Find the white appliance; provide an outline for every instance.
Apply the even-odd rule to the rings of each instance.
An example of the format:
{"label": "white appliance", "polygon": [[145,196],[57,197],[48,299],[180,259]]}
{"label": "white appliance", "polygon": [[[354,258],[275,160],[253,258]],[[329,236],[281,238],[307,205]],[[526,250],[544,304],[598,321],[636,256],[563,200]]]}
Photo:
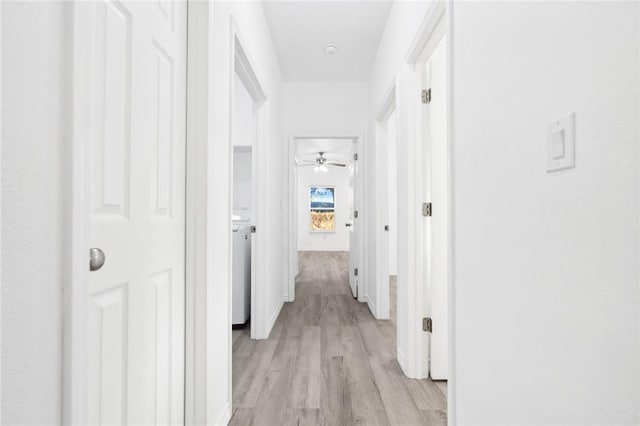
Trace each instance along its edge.
{"label": "white appliance", "polygon": [[251,226],[247,224],[242,224],[234,223],[232,227],[233,233],[232,297],[232,325],[245,324],[250,316],[251,286]]}

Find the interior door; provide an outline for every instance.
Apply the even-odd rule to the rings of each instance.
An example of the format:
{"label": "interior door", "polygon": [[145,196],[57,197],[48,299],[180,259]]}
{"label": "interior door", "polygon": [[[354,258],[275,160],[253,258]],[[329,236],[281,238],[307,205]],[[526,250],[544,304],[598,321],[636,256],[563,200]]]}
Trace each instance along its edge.
{"label": "interior door", "polygon": [[[88,381],[88,424],[183,424],[184,402],[185,193],[186,105],[186,2],[125,2],[107,0],[90,4],[86,18],[92,21],[90,34],[76,35],[91,37],[91,52],[79,52],[91,58],[91,70],[87,74],[87,96],[90,109],[90,138],[91,164],[89,237],[94,269],[88,276],[88,322],[85,326],[90,344],[87,355]],[[100,268],[101,252],[105,262]]]}
{"label": "interior door", "polygon": [[359,280],[358,251],[358,234],[359,228],[358,217],[359,213],[357,212],[358,206],[358,196],[357,192],[358,174],[357,147],[356,140],[353,143],[353,159],[350,166],[350,190],[349,197],[350,201],[349,222],[350,243],[349,260],[349,282],[352,294],[354,298],[358,297]]}
{"label": "interior door", "polygon": [[425,228],[423,262],[427,266],[425,299],[426,315],[432,319],[432,332],[429,338],[430,366],[430,376],[437,380],[446,380],[448,369],[448,286],[449,263],[448,208],[449,203],[448,192],[448,166],[449,162],[447,136],[447,94],[446,41],[443,37],[426,62],[424,70],[423,87],[431,90],[430,102],[423,106],[423,115],[424,135],[423,164],[427,165],[423,186],[424,190],[423,199],[432,201],[432,216],[426,218],[428,224]]}

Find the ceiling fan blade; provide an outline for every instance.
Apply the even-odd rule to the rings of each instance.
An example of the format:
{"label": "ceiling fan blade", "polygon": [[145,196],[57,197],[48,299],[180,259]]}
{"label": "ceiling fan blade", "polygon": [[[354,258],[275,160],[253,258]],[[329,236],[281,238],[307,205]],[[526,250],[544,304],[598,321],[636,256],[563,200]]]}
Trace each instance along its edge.
{"label": "ceiling fan blade", "polygon": [[303,162],[310,163],[316,163],[316,161],[314,160],[302,160]]}
{"label": "ceiling fan blade", "polygon": [[297,164],[298,167],[315,166],[315,164]]}
{"label": "ceiling fan blade", "polygon": [[339,163],[327,163],[327,165],[335,166],[340,167],[345,167],[346,165],[347,164]]}

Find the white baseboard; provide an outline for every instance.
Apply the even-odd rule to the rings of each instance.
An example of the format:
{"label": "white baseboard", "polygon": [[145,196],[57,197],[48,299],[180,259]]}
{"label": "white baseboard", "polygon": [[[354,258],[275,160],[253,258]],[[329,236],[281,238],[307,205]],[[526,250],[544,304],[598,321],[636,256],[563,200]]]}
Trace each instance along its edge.
{"label": "white baseboard", "polygon": [[397,359],[400,366],[402,370],[407,377],[411,377],[409,376],[406,366],[406,360],[404,355],[401,350],[397,347]]}
{"label": "white baseboard", "polygon": [[371,300],[367,298],[367,305],[371,314],[372,314],[375,319],[379,319],[377,317],[377,310],[376,306]]}
{"label": "white baseboard", "polygon": [[227,426],[231,419],[231,407],[230,403],[227,403],[224,408],[220,415],[218,417],[214,424],[216,426]]}
{"label": "white baseboard", "polygon": [[299,248],[298,252],[310,251],[311,252],[348,252],[351,250],[347,247],[348,248],[337,248],[315,247],[310,247],[308,248]]}
{"label": "white baseboard", "polygon": [[274,326],[281,311],[283,307],[285,300],[284,296],[278,304],[271,317],[268,323],[266,331],[265,340],[269,335]]}

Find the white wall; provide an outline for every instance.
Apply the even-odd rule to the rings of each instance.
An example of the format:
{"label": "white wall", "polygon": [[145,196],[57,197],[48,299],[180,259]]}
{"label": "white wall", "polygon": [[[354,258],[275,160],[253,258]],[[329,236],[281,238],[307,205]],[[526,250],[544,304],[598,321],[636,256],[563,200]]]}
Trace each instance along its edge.
{"label": "white wall", "polygon": [[388,175],[388,223],[389,227],[388,236],[388,261],[389,275],[397,275],[397,271],[398,223],[398,199],[397,195],[398,189],[397,168],[397,157],[395,112],[389,118],[387,122],[387,156],[386,161],[388,165],[387,171]]}
{"label": "white wall", "polygon": [[[393,4],[376,56],[368,83],[369,98],[368,107],[368,135],[376,135],[376,116],[389,90],[395,81],[396,93],[396,125],[398,129],[396,151],[399,164],[406,165],[398,169],[397,213],[398,217],[397,231],[399,236],[397,254],[397,301],[399,309],[397,320],[397,352],[398,360],[404,372],[412,377],[419,377],[418,365],[424,362],[416,358],[414,343],[409,336],[418,325],[414,324],[410,327],[409,320],[411,312],[406,308],[414,298],[409,296],[409,284],[415,281],[415,270],[409,266],[415,264],[414,247],[409,244],[409,238],[415,238],[415,230],[410,227],[415,215],[415,204],[410,198],[415,184],[409,178],[414,157],[410,152],[408,125],[409,116],[407,107],[416,96],[404,58],[429,6],[429,2],[410,2],[398,1]],[[365,161],[370,166],[366,168],[365,177],[368,186],[366,210],[375,214],[367,226],[367,235],[380,238],[384,228],[386,216],[374,213],[380,208],[377,188],[387,184],[378,172],[387,153],[385,147],[381,146],[381,138],[376,138],[376,150],[367,150]],[[374,279],[365,281],[367,285],[366,291],[371,305],[381,312],[385,310],[386,303],[378,299],[377,292],[388,291],[388,280],[384,285]],[[376,277],[376,257],[382,255],[372,243],[367,254],[366,273],[368,277]]]}
{"label": "white wall", "polygon": [[[350,189],[349,182],[349,171],[347,167],[342,168],[329,166],[329,172],[325,173],[319,172],[314,172],[313,167],[298,167],[298,219],[297,223],[298,229],[298,250],[303,251],[349,251],[349,228],[345,226],[349,219],[349,211],[350,207],[349,194]],[[309,201],[309,188],[313,185],[335,186],[335,232],[310,232]]]}
{"label": "white wall", "polygon": [[362,83],[284,83],[284,128],[287,133],[299,136],[353,136],[362,134],[366,127],[366,101],[367,97],[366,84]]}
{"label": "white wall", "polygon": [[[453,59],[454,73],[455,290],[456,402],[457,424],[540,424],[635,424],[639,422],[638,274],[639,260],[638,149],[639,131],[639,14],[637,2],[455,3],[454,8]],[[572,112],[576,113],[576,169],[553,173],[545,173],[545,128],[551,121]]]}
{"label": "white wall", "polygon": [[282,130],[282,93],[281,76],[267,25],[260,2],[219,2],[213,3],[213,16],[210,37],[214,53],[212,104],[211,172],[212,186],[209,190],[211,195],[211,204],[208,209],[212,225],[208,240],[211,250],[209,270],[215,272],[208,296],[211,308],[208,314],[211,361],[207,382],[209,386],[207,397],[210,422],[221,422],[228,419],[219,417],[229,414],[231,366],[230,361],[231,333],[229,288],[231,276],[230,261],[231,235],[229,224],[231,219],[232,200],[229,188],[231,179],[229,134],[231,120],[229,107],[231,90],[230,85],[235,76],[231,74],[231,41],[230,21],[233,16],[249,54],[252,58],[267,95],[268,131],[267,145],[264,150],[266,162],[266,178],[261,183],[264,187],[267,201],[266,212],[266,224],[259,230],[260,236],[269,242],[267,269],[264,279],[266,286],[266,316],[272,318],[276,316],[283,300],[285,291],[285,280],[284,213],[283,188],[286,188],[284,159],[286,155],[286,145]]}
{"label": "white wall", "polygon": [[32,424],[53,425],[61,424],[62,360],[62,292],[66,271],[64,265],[67,260],[68,199],[69,142],[69,111],[71,64],[71,6],[63,3],[40,3],[2,2],[2,143],[2,340],[2,425]]}
{"label": "white wall", "polygon": [[235,147],[233,155],[233,211],[240,216],[245,217],[249,220],[253,220],[252,209],[253,202],[252,197],[252,152],[248,150],[239,150]]}
{"label": "white wall", "polygon": [[256,122],[254,102],[244,85],[236,73],[234,76],[234,96],[233,103],[234,113],[232,117],[232,123],[233,129],[232,134],[233,146],[253,146],[256,136]]}

